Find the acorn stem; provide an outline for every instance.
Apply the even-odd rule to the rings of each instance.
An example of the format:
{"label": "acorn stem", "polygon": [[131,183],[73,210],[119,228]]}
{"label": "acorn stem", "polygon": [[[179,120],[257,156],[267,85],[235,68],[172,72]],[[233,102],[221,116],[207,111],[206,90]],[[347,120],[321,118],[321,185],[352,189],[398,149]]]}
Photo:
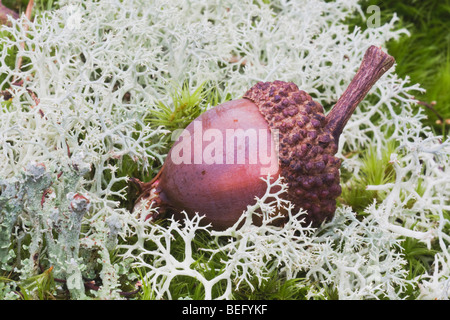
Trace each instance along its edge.
{"label": "acorn stem", "polygon": [[362,62],[358,71],[345,91],[339,99],[336,104],[328,114],[326,118],[328,122],[326,126],[333,136],[336,142],[336,144],[343,129],[359,103],[364,99],[368,92],[376,82],[386,71],[392,67],[395,62],[393,57],[382,51],[380,47],[370,46],[363,58]]}
{"label": "acorn stem", "polygon": [[[138,198],[134,202],[132,213],[137,209],[142,209],[144,208],[139,208],[145,204],[141,202],[144,201],[147,203],[148,207],[153,203],[155,207],[161,207],[163,204],[158,188],[160,181],[160,177],[162,173],[165,166],[163,165],[157,174],[151,181],[147,182],[142,182],[136,178],[130,178],[130,182],[134,184],[138,189],[139,194]],[[153,221],[162,214],[164,213],[164,209],[159,208],[157,216],[147,215],[144,220],[151,219]]]}

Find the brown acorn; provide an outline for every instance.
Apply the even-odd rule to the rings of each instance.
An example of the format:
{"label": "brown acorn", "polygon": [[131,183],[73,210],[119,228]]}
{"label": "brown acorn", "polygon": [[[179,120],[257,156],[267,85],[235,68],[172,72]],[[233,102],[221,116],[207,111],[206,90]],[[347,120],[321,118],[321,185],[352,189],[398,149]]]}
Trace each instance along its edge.
{"label": "brown acorn", "polygon": [[[289,187],[284,197],[292,202],[298,209],[302,208],[307,211],[306,222],[316,226],[333,217],[336,207],[336,199],[341,193],[339,169],[341,161],[336,156],[339,136],[354,110],[377,80],[394,64],[395,60],[379,48],[372,45],[366,52],[360,67],[350,84],[331,111],[325,117],[323,107],[293,83],[280,81],[258,83],[245,93],[242,99],[226,102],[202,114],[186,128],[181,138],[173,145],[161,170],[151,182],[144,183],[131,179],[139,185],[141,191],[134,208],[151,203],[159,208],[160,214],[173,214],[177,216],[183,209],[190,216],[197,214],[205,216],[202,222],[211,224],[214,229],[220,230],[233,226],[248,206],[256,202],[255,197],[263,197],[268,184],[260,178],[269,174],[274,177],[281,175]],[[258,139],[241,139],[229,150],[225,150],[230,144],[226,134],[239,131],[259,133]],[[216,140],[222,135],[222,141],[215,141],[215,151],[208,150],[212,144],[198,146],[199,138],[206,132],[215,134]],[[259,156],[263,152],[265,157],[254,157],[256,152]],[[245,161],[237,161],[240,154]],[[182,144],[187,147],[180,153]],[[207,141],[212,140],[210,133]]]}

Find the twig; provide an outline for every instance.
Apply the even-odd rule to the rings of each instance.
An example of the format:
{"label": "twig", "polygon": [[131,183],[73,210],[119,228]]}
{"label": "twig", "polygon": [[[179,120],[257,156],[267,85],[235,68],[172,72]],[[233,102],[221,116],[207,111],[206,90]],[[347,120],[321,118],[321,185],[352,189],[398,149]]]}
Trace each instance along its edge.
{"label": "twig", "polygon": [[127,292],[122,292],[118,293],[122,296],[126,296],[125,297],[131,296],[137,294],[140,290],[142,285],[140,281],[138,281],[135,286],[137,287],[137,289],[133,291]]}
{"label": "twig", "polygon": [[364,56],[359,69],[347,88],[326,117],[327,121],[326,127],[334,136],[336,143],[350,117],[358,105],[364,98],[372,87],[385,72],[392,67],[395,62],[393,57],[382,51],[380,47],[370,46]]}
{"label": "twig", "polygon": [[418,101],[417,103],[420,105],[424,106],[430,110],[437,116],[439,120],[438,120],[437,124],[447,123],[448,125],[448,120],[450,119],[444,119],[434,107],[432,107],[436,105],[436,101],[433,101],[430,103],[423,101]]}

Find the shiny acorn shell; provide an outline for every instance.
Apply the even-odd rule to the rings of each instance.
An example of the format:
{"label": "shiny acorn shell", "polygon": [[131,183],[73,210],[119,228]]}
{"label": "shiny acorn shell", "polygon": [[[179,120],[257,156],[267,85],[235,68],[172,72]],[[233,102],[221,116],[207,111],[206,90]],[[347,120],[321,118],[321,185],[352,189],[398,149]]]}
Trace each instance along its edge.
{"label": "shiny acorn shell", "polygon": [[[262,129],[279,134],[279,152],[276,167],[269,173],[276,178],[280,173],[289,187],[284,197],[295,205],[298,211],[301,207],[309,212],[306,218],[308,223],[318,224],[332,217],[336,206],[335,198],[342,192],[339,183],[339,171],[340,161],[334,155],[337,149],[331,134],[323,130],[325,119],[322,106],[314,101],[306,92],[300,91],[295,84],[279,81],[258,83],[245,94],[243,99],[233,100],[218,106],[204,113],[186,128],[194,138],[194,122],[201,121],[203,130],[212,128],[221,130],[224,135],[226,129]],[[204,222],[212,224],[215,229],[222,229],[232,226],[248,206],[256,202],[255,197],[262,197],[266,191],[267,185],[261,178],[261,164],[223,164],[208,164],[204,163],[192,164],[174,164],[171,159],[176,143],[167,158],[160,180],[158,192],[163,203],[169,203],[176,216],[178,210],[184,210],[190,215],[197,213],[205,215]]]}

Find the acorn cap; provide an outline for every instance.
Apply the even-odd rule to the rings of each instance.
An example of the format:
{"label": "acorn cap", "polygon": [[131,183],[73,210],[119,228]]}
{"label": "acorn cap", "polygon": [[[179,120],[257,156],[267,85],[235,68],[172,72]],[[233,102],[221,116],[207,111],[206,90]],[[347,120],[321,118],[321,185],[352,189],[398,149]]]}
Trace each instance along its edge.
{"label": "acorn cap", "polygon": [[337,146],[331,133],[326,128],[327,123],[323,108],[320,104],[314,101],[308,93],[299,89],[294,83],[279,81],[272,82],[259,82],[245,93],[244,97],[255,103],[271,128],[272,132],[279,132],[279,158],[280,172],[288,186],[288,191],[285,195],[286,200],[291,201],[296,207],[306,209],[309,213],[306,217],[307,223],[311,222],[315,225],[332,217],[336,208],[336,199],[341,192],[339,172],[340,160],[334,156],[337,150]]}
{"label": "acorn cap", "polygon": [[273,132],[277,131],[279,135],[279,162],[281,174],[288,186],[288,191],[285,195],[286,200],[291,201],[296,207],[305,209],[309,213],[305,218],[306,223],[310,222],[315,226],[333,217],[336,207],[336,199],[341,193],[339,169],[341,162],[335,155],[338,149],[338,141],[342,131],[355,109],[375,83],[395,62],[394,58],[382,51],[380,47],[370,46],[364,55],[360,68],[343,94],[326,117],[323,108],[319,103],[312,100],[311,96],[297,87],[294,83],[280,81],[268,82],[260,82],[245,93],[244,97],[255,103],[258,107],[260,112],[265,118]]}

